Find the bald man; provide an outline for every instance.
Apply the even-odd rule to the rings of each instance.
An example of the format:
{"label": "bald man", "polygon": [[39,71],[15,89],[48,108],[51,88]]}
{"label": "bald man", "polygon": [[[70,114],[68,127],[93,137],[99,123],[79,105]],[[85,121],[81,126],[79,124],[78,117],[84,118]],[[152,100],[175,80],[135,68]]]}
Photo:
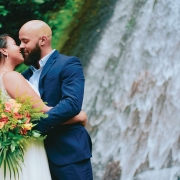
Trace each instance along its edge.
{"label": "bald man", "polygon": [[31,67],[21,74],[39,90],[42,100],[48,103],[48,105],[53,107],[48,113],[47,111],[48,117],[45,119],[41,119],[36,128],[44,134],[48,134],[44,142],[48,158],[51,175],[53,180],[92,180],[92,173],[91,162],[90,162],[92,146],[90,137],[85,128],[80,123],[68,124],[63,124],[80,112],[82,104],[84,91],[84,78],[82,66],[78,58],[73,56],[69,57],[59,53],[57,50],[53,50],[51,46],[52,32],[50,27],[45,22],[38,20],[32,20],[22,26],[19,32],[19,38],[21,42],[20,46],[22,54],[24,58],[24,63]]}

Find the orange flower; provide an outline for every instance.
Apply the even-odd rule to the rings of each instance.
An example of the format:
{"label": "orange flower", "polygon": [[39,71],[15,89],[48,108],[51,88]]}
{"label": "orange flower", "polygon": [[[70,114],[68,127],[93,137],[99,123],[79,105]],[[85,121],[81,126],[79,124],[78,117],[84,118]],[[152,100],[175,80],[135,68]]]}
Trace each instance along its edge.
{"label": "orange flower", "polygon": [[24,129],[29,130],[33,129],[32,128],[32,123],[28,123],[23,125]]}

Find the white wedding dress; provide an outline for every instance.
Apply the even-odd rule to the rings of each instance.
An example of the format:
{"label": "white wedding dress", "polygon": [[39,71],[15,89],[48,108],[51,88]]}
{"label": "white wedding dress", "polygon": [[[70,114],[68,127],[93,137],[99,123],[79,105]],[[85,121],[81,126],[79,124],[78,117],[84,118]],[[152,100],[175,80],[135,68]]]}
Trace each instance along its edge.
{"label": "white wedding dress", "polygon": [[[19,180],[51,180],[50,170],[49,169],[47,157],[44,147],[44,142],[39,140],[37,141],[32,140],[26,148],[27,150],[24,155],[24,163],[22,166],[22,171],[20,171],[20,174],[19,179],[17,178],[15,179]],[[0,88],[2,92],[4,97],[8,99],[11,98],[8,94],[4,86],[2,79],[3,74],[1,75],[0,76]],[[0,169],[0,180],[4,180],[4,173],[3,166]],[[10,174],[8,170],[8,168],[6,174],[6,178],[5,180],[10,180]],[[33,89],[39,94],[38,90],[29,82],[28,82]],[[12,175],[11,180],[14,180],[13,172]]]}

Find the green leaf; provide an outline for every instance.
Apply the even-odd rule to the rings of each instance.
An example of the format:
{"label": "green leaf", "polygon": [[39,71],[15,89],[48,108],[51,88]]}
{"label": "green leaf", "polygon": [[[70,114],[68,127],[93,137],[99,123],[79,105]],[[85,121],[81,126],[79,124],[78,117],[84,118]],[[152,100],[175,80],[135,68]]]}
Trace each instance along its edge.
{"label": "green leaf", "polygon": [[7,156],[6,158],[8,167],[10,174],[10,180],[11,178],[11,163],[9,161],[9,157]]}
{"label": "green leaf", "polygon": [[18,134],[20,130],[19,127],[17,127],[13,129],[13,132],[14,134]]}
{"label": "green leaf", "polygon": [[13,170],[14,178],[16,178],[16,172],[18,175],[19,178],[19,171],[17,161],[13,161],[13,157],[12,159],[14,153],[10,154],[9,155],[10,166],[9,170],[11,168]]}
{"label": "green leaf", "polygon": [[44,0],[33,0],[34,2],[40,4],[44,3]]}
{"label": "green leaf", "polygon": [[8,140],[4,142],[3,141],[2,146],[7,146],[11,144],[11,140]]}
{"label": "green leaf", "polygon": [[4,149],[3,147],[0,151],[0,168],[2,166],[3,158],[3,153]]}
{"label": "green leaf", "polygon": [[39,132],[33,131],[32,134],[33,137],[40,137],[41,135]]}
{"label": "green leaf", "polygon": [[9,12],[10,11],[6,10],[4,6],[0,6],[0,15],[6,16]]}
{"label": "green leaf", "polygon": [[11,144],[10,148],[12,153],[13,153],[15,149],[15,145],[13,144]]}
{"label": "green leaf", "polygon": [[6,160],[4,160],[4,180],[6,177]]}

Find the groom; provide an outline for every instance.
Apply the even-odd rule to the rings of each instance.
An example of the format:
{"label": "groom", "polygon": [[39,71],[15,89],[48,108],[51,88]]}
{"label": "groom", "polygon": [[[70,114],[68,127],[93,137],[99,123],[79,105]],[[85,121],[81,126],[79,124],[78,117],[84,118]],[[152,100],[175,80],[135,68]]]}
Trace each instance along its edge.
{"label": "groom", "polygon": [[82,66],[78,58],[66,56],[60,53],[56,50],[52,50],[51,44],[52,32],[50,27],[45,22],[38,20],[33,20],[24,24],[19,31],[19,38],[21,42],[20,47],[24,58],[24,62],[26,65],[30,65],[29,69],[23,72],[23,76],[39,89],[40,94],[43,101],[48,103],[48,105],[53,107],[48,113],[47,111],[48,116],[46,119],[42,119],[37,125],[37,129],[43,133],[48,135],[45,141],[45,148],[47,153],[51,174],[53,180],[92,180],[92,171],[90,159],[91,157],[91,139],[85,128],[79,123],[65,125],[61,125],[66,122],[71,118],[79,113],[81,109],[83,99],[84,87],[84,78]]}

